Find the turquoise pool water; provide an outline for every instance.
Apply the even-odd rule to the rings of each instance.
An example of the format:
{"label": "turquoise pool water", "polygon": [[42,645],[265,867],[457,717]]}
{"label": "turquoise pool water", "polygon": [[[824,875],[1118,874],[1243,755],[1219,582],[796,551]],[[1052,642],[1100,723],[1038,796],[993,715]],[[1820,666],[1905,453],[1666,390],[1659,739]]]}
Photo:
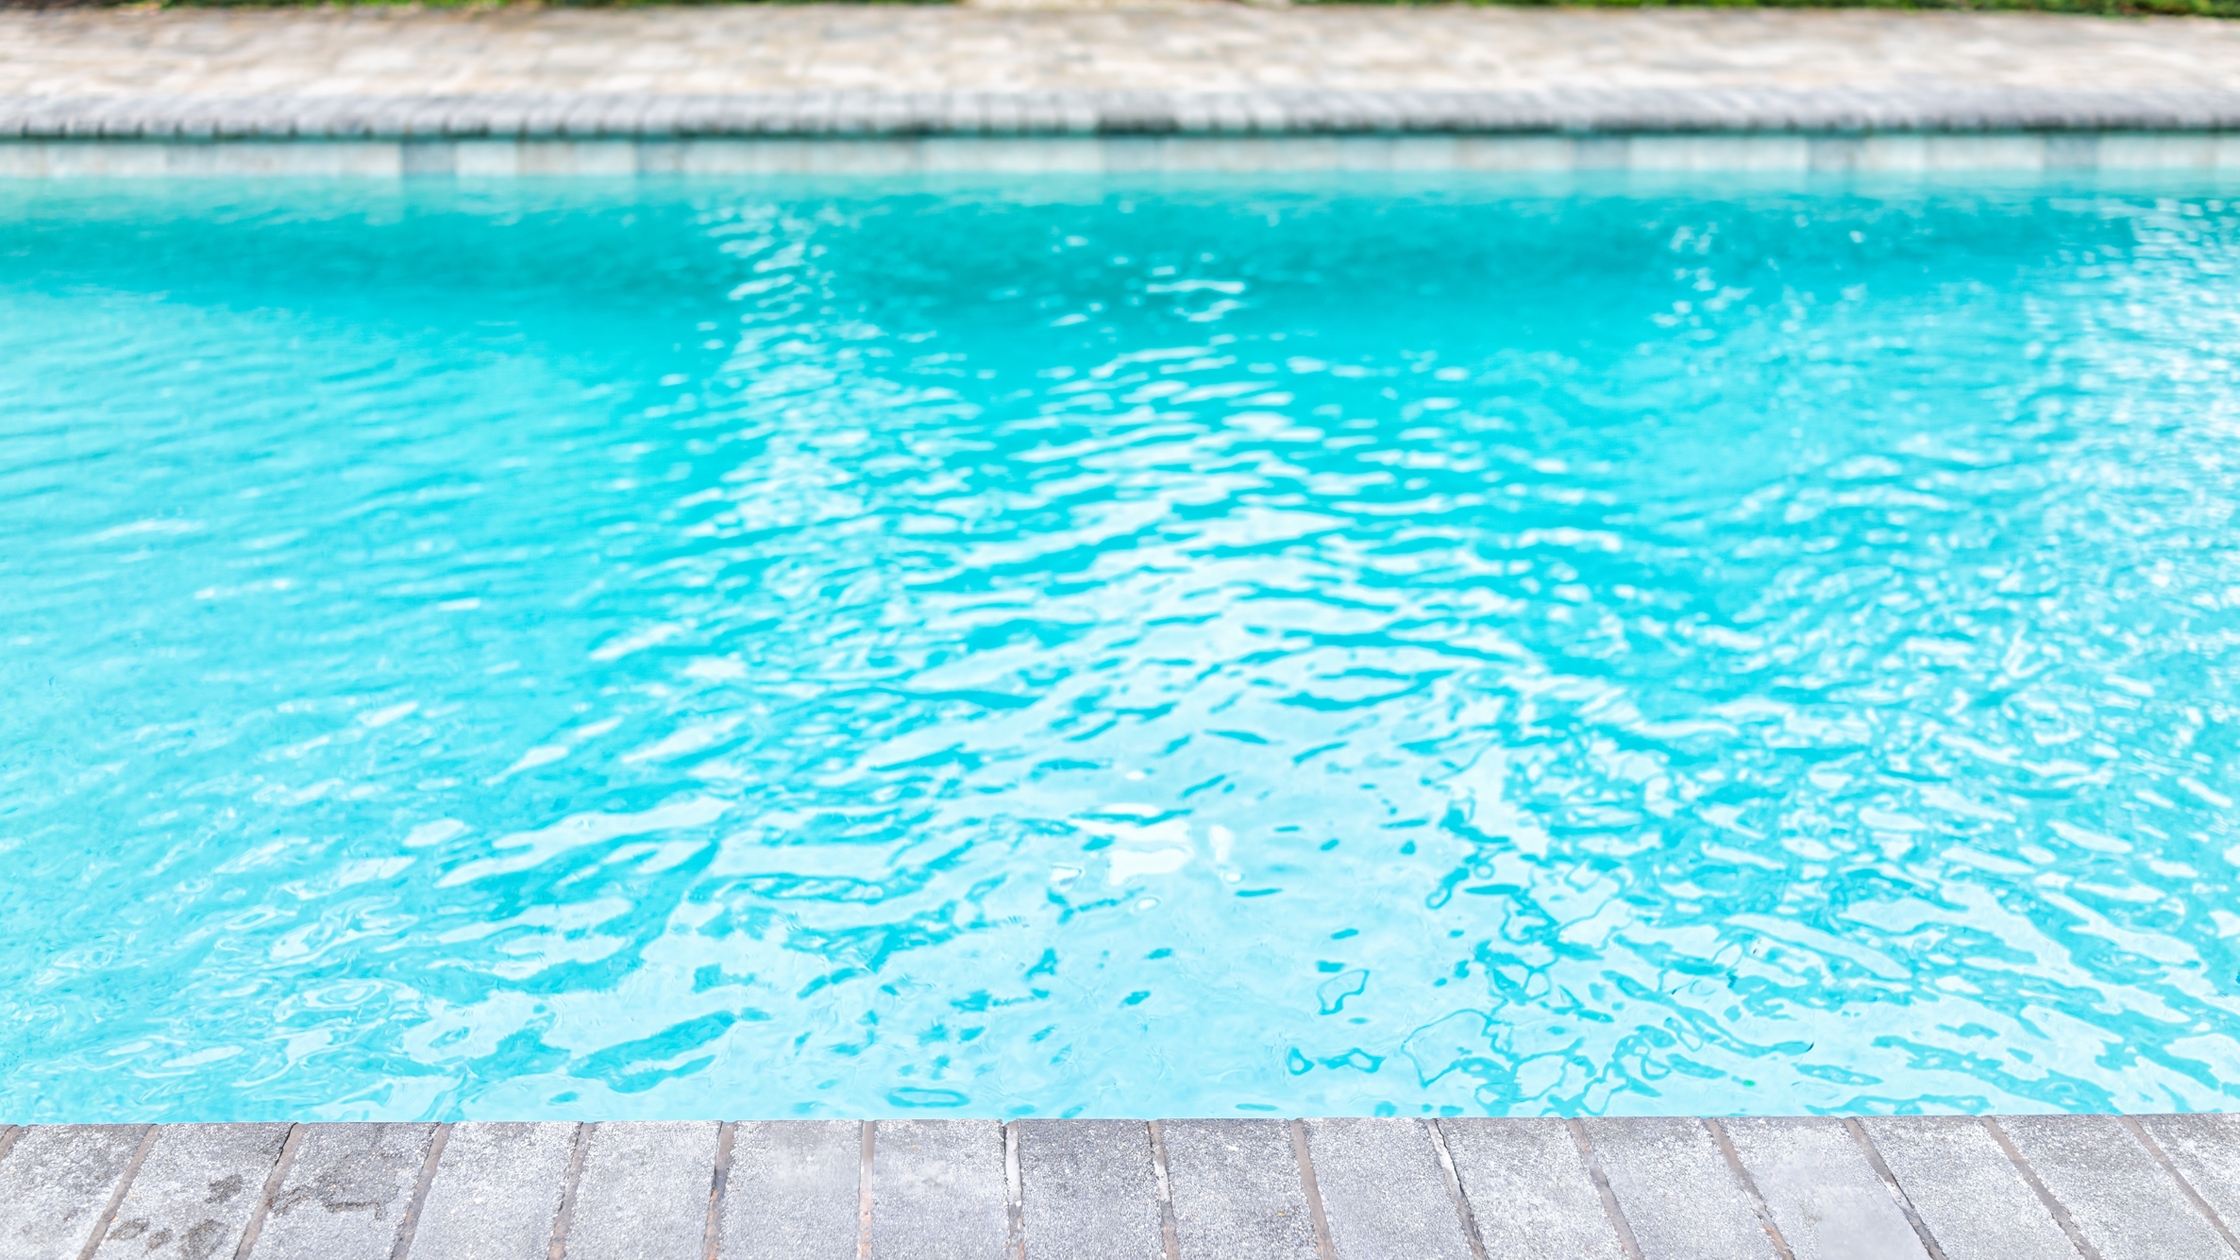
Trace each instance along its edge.
{"label": "turquoise pool water", "polygon": [[2240,190],[1551,184],[1337,178],[1293,182],[352,185],[15,185],[0,208],[0,1119],[1579,1112],[2219,1108],[2240,1076],[2235,640],[2240,634]]}

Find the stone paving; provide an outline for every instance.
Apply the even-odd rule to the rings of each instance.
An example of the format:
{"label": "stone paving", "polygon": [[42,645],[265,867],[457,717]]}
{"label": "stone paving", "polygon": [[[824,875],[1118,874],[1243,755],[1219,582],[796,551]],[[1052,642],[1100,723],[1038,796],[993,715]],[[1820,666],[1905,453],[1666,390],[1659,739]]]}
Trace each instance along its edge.
{"label": "stone paving", "polygon": [[2026,14],[1684,10],[1605,11],[1447,6],[1252,8],[1234,4],[1170,3],[1163,7],[994,11],[957,7],[758,5],[676,9],[0,11],[0,137],[610,136],[1243,132],[1431,132],[1777,130],[2191,130],[2240,128],[2240,24],[2190,19],[2102,19]]}
{"label": "stone paving", "polygon": [[790,1260],[1570,1260],[2232,1260],[2240,1254],[2240,1116],[1740,1119],[1435,1120],[885,1121],[43,1126],[0,1130],[0,1260],[719,1260],[768,1257]]}

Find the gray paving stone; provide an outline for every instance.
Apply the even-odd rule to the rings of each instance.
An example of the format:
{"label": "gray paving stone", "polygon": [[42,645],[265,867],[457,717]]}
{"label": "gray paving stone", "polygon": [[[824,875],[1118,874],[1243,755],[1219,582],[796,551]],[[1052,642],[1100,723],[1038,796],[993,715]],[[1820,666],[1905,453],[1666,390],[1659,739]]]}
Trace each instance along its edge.
{"label": "gray paving stone", "polygon": [[425,1260],[543,1260],[547,1254],[579,1128],[575,1123],[476,1123],[455,1124],[448,1134],[415,1229],[410,1256]]}
{"label": "gray paving stone", "polygon": [[586,1138],[588,1144],[565,1245],[566,1260],[684,1260],[702,1255],[720,1128],[717,1122],[621,1122],[595,1124]]}
{"label": "gray paving stone", "polygon": [[1699,1120],[1675,1118],[1589,1119],[1583,1122],[1608,1180],[1646,1260],[1768,1260],[1776,1254],[1743,1187],[1734,1176],[1711,1135]]}
{"label": "gray paving stone", "polygon": [[[1304,1123],[1338,1260],[1460,1260],[1471,1253],[1430,1137],[1442,1133],[1491,1260],[1619,1260],[1625,1253],[1569,1131],[1561,1122],[1313,1120]],[[0,1128],[0,1260],[76,1260],[111,1199],[121,1205],[94,1260],[230,1260],[289,1132],[285,1124]],[[2101,1260],[2233,1260],[2233,1248],[2149,1147],[2115,1117],[2015,1117],[1998,1123]],[[1031,1260],[1160,1260],[1163,1248],[1148,1132],[1140,1122],[1046,1122],[1018,1126],[1025,1255]],[[1866,1118],[1861,1127],[1948,1260],[2065,1260],[2078,1252],[1982,1121],[1951,1118]],[[1726,1120],[1722,1124],[1797,1260],[1921,1260],[1926,1251],[1868,1154],[1838,1120]],[[405,1260],[540,1260],[546,1253],[579,1130],[569,1124],[462,1124],[450,1130]],[[251,1259],[387,1260],[425,1159],[433,1125],[318,1125],[305,1127]],[[568,1260],[695,1260],[703,1253],[717,1124],[607,1124],[583,1130],[585,1163],[567,1241]],[[1286,1125],[1273,1121],[1179,1121],[1164,1125],[1181,1254],[1189,1260],[1309,1260],[1316,1245]],[[856,1122],[739,1124],[720,1229],[724,1259],[846,1260],[855,1253],[861,1128]],[[883,1260],[993,1260],[1008,1255],[1002,1132],[994,1122],[887,1122],[879,1125],[873,1253]],[[1593,1121],[1584,1125],[1646,1259],[1772,1255],[1750,1199],[1699,1120]],[[2173,1167],[2220,1214],[2240,1210],[2240,1116],[2153,1116],[2138,1121]]]}
{"label": "gray paving stone", "polygon": [[2240,1219],[2240,1115],[2195,1113],[2136,1117],[2184,1178],[2231,1230]]}
{"label": "gray paving stone", "polygon": [[1896,1198],[1841,1120],[1829,1118],[1725,1119],[1722,1124],[1796,1260],[1927,1260],[1928,1254]]}
{"label": "gray paving stone", "polygon": [[307,1126],[253,1248],[257,1260],[385,1260],[390,1255],[412,1197],[435,1127],[430,1124],[334,1124]]}
{"label": "gray paving stone", "polygon": [[84,1248],[148,1129],[142,1125],[30,1126],[16,1140],[0,1168],[0,1260],[75,1260]]}
{"label": "gray paving stone", "polygon": [[1887,1166],[1949,1260],[2076,1260],[2076,1249],[1979,1120],[1972,1117],[1867,1117],[1860,1120]]}
{"label": "gray paving stone", "polygon": [[2108,1260],[2229,1260],[2235,1254],[2144,1146],[2113,1116],[2012,1116],[1996,1121],[2051,1194],[2068,1211],[2080,1234]]}
{"label": "gray paving stone", "polygon": [[96,1260],[208,1260],[215,1255],[231,1258],[263,1194],[291,1126],[280,1124],[187,1124],[158,1126],[147,1153],[95,1255]]}
{"label": "gray paving stone", "polygon": [[1182,1120],[1162,1122],[1171,1196],[1182,1260],[1309,1260],[1316,1255],[1314,1233],[1286,1123],[1271,1120]]}
{"label": "gray paving stone", "polygon": [[879,1121],[874,1127],[872,1255],[880,1260],[997,1260],[1005,1254],[1009,1224],[1003,1136],[999,1122],[987,1121]]}
{"label": "gray paving stone", "polygon": [[855,1121],[742,1122],[736,1126],[721,1225],[722,1260],[853,1260],[857,1253],[861,1180],[861,1122]]}
{"label": "gray paving stone", "polygon": [[[71,136],[201,135],[652,134],[718,117],[731,134],[886,130],[901,116],[960,132],[1374,130],[1881,130],[2197,129],[2240,125],[2240,36],[2213,22],[2127,22],[2117,39],[2103,25],[2016,14],[1577,12],[1558,6],[1304,6],[1280,15],[1224,4],[1161,3],[1129,13],[1059,0],[1071,12],[999,13],[964,5],[868,10],[832,5],[713,6],[684,17],[655,6],[508,13],[502,21],[462,12],[358,14],[347,7],[267,13],[171,11],[108,22],[93,14],[0,13],[0,135]],[[2040,149],[2080,166],[2102,146],[2084,134]],[[362,60],[369,45],[386,58],[376,74]],[[941,96],[939,110],[907,104]]]}
{"label": "gray paving stone", "polygon": [[1027,1120],[1016,1123],[1021,1180],[1023,1225],[1027,1254],[1035,1260],[1160,1260],[1164,1253],[1153,1153],[1147,1125],[1140,1121],[1061,1121]]}
{"label": "gray paving stone", "polygon": [[1439,1120],[1489,1260],[1525,1260],[1529,1257],[1563,1257],[1567,1260],[1625,1260],[1624,1249],[1568,1127],[1558,1120]]}
{"label": "gray paving stone", "polygon": [[1469,1242],[1429,1131],[1416,1119],[1310,1119],[1303,1123],[1333,1246],[1343,1260],[1470,1260]]}

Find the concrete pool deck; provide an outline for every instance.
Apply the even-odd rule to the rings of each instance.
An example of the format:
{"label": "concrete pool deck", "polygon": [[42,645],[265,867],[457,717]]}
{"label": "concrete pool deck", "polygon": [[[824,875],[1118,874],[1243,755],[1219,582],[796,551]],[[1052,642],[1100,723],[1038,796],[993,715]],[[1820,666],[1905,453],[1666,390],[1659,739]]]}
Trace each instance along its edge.
{"label": "concrete pool deck", "polygon": [[1603,1260],[2041,1260],[2180,1260],[2240,1256],[2240,1116],[2165,1115],[1756,1119],[1419,1120],[891,1121],[38,1126],[0,1131],[0,1260],[114,1260],[141,1256],[265,1260],[727,1260],[731,1258],[950,1260],[1502,1260],[1532,1256]]}
{"label": "concrete pool deck", "polygon": [[[1540,169],[1647,166],[1827,169],[2240,167],[2240,23],[2190,19],[2104,19],[2036,14],[1315,6],[1286,9],[1153,1],[1092,9],[783,5],[675,9],[0,11],[0,174],[236,173],[598,173],[988,164],[985,150],[960,157],[935,142],[961,137],[1103,137],[1060,158],[1012,155],[1026,165],[1453,165]],[[1243,135],[1294,141],[1245,153],[1171,141]],[[872,137],[845,156],[771,143],[787,138]],[[1295,142],[1336,137],[1370,143],[1312,148]]]}

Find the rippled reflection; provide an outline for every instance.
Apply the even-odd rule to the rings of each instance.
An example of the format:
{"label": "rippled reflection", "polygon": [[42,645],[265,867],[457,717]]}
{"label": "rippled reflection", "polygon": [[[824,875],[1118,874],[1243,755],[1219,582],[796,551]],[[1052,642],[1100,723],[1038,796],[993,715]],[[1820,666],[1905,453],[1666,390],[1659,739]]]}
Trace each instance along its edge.
{"label": "rippled reflection", "polygon": [[2233,830],[2240,202],[2105,189],[1987,191],[1408,184],[1118,186],[1051,180],[990,188],[858,185],[456,190],[18,189],[0,212],[0,1113],[5,1119],[876,1114],[1474,1113],[2216,1107],[2240,1071]]}

